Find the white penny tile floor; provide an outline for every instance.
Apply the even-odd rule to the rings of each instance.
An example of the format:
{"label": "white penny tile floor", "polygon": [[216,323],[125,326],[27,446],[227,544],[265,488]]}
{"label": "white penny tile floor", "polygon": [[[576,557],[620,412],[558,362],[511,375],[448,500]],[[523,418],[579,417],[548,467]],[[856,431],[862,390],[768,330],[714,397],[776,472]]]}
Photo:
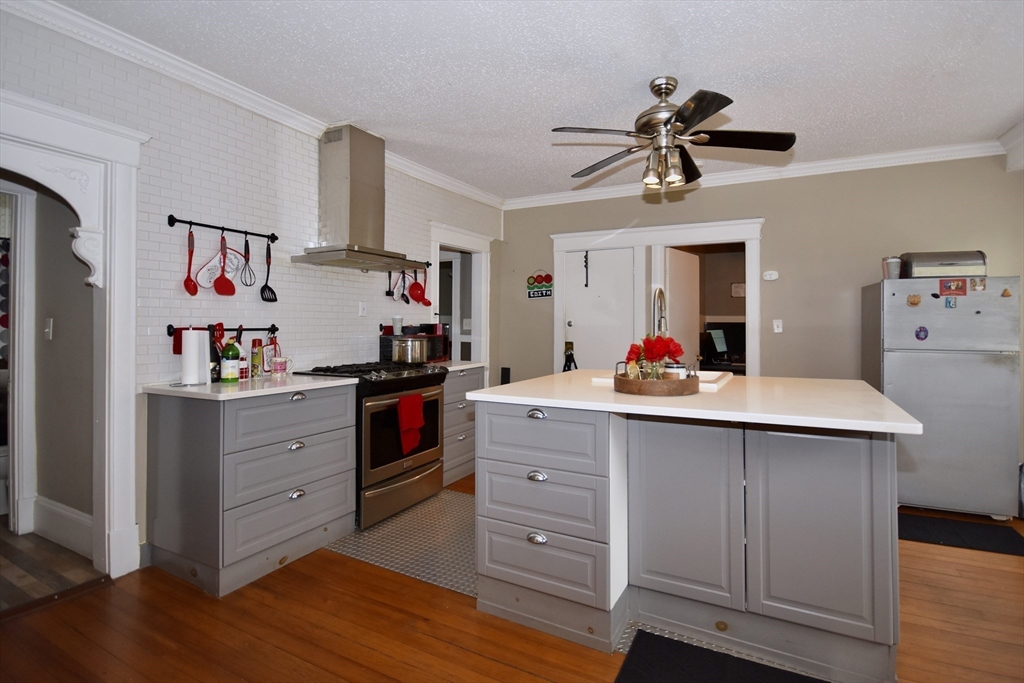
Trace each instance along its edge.
{"label": "white penny tile floor", "polygon": [[476,598],[477,588],[475,553],[475,496],[445,489],[438,494],[364,530],[359,530],[328,545],[327,549],[433,584],[471,596]]}

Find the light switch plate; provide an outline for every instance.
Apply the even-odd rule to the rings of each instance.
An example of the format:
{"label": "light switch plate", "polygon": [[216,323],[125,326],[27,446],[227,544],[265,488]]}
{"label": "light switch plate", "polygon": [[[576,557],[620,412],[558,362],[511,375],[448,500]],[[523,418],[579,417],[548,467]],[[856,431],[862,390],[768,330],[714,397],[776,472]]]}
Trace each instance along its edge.
{"label": "light switch plate", "polygon": [[771,271],[765,271],[762,276],[765,281],[773,281],[778,279],[779,275],[777,271],[769,270]]}
{"label": "light switch plate", "polygon": [[366,302],[359,301],[358,306],[358,316],[363,317],[367,316],[367,306]]}
{"label": "light switch plate", "polygon": [[783,333],[783,321],[780,319],[774,319],[773,322],[773,333]]}

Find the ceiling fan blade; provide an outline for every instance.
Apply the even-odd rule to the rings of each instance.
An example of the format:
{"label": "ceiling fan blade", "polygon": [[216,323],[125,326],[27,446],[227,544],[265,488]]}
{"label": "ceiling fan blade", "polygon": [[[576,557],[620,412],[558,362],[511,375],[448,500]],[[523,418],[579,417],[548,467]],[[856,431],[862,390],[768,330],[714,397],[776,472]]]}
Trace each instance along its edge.
{"label": "ceiling fan blade", "polygon": [[585,177],[614,163],[634,153],[651,146],[649,143],[644,145],[640,145],[625,149],[598,162],[572,175],[573,178],[580,178]]}
{"label": "ceiling fan blade", "polygon": [[708,130],[693,132],[691,136],[704,135],[708,138],[706,142],[690,141],[696,144],[707,146],[737,148],[778,151],[787,151],[792,148],[795,143],[796,137],[795,133],[780,132],[746,131],[728,130]]}
{"label": "ceiling fan blade", "polygon": [[712,91],[698,90],[685,102],[679,108],[668,123],[682,125],[682,133],[684,134],[700,123],[731,104],[733,100],[726,96]]}
{"label": "ceiling fan blade", "polygon": [[631,131],[610,129],[571,127],[560,127],[552,129],[552,132],[584,133],[597,134],[623,135],[633,137],[639,137],[646,138],[651,137]]}
{"label": "ceiling fan blade", "polygon": [[684,146],[680,145],[675,145],[680,153],[680,159],[685,182],[684,184],[692,183],[701,178],[702,174],[693,159]]}

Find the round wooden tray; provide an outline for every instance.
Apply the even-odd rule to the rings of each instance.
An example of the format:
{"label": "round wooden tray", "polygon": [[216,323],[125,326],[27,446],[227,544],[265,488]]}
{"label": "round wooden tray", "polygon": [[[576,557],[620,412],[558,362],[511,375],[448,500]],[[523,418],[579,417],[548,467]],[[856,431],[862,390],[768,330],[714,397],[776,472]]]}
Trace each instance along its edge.
{"label": "round wooden tray", "polygon": [[624,373],[614,375],[613,387],[616,392],[634,395],[661,396],[681,396],[699,393],[699,378],[695,377],[684,379],[642,380],[628,378]]}

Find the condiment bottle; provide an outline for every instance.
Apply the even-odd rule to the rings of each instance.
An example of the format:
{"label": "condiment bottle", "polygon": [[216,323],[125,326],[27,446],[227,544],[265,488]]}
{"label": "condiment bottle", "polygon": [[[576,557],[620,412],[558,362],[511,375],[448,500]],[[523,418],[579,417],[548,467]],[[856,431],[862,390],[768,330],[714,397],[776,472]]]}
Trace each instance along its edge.
{"label": "condiment bottle", "polygon": [[229,338],[222,351],[221,356],[221,364],[220,381],[223,383],[237,383],[239,380],[239,361],[241,353],[235,342],[235,337]]}
{"label": "condiment bottle", "polygon": [[211,331],[210,340],[210,373],[211,383],[215,383],[220,382],[220,372],[221,356]]}
{"label": "condiment bottle", "polygon": [[255,379],[261,377],[263,369],[263,356],[262,339],[254,338],[251,343],[250,364],[250,378]]}

